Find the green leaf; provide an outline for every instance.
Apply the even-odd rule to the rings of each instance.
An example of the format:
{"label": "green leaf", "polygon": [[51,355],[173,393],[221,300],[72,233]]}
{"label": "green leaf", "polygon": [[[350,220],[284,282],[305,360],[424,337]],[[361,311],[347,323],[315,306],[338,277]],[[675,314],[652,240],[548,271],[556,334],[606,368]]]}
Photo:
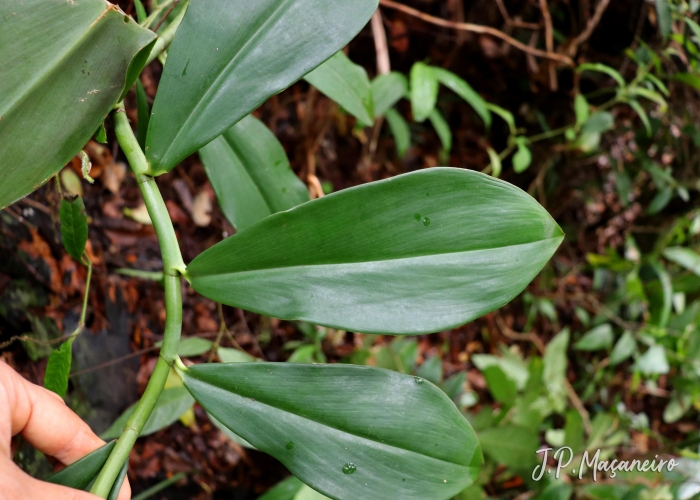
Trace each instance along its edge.
{"label": "green leaf", "polygon": [[[149,435],[167,427],[177,421],[194,403],[194,401],[187,390],[183,387],[175,387],[163,390],[159,397],[155,407],[140,435],[141,437]],[[129,418],[135,409],[135,404],[130,407],[114,422],[110,428],[101,435],[102,439],[112,439],[120,436]]]}
{"label": "green leaf", "polygon": [[649,261],[650,266],[658,276],[662,291],[661,304],[657,307],[652,303],[652,317],[649,322],[663,328],[667,326],[670,318],[673,302],[673,287],[670,276],[664,267],[654,258]]}
{"label": "green leaf", "polygon": [[693,88],[700,91],[700,76],[692,73],[676,73],[671,75],[671,79],[677,81]]}
{"label": "green leaf", "polygon": [[514,404],[517,393],[517,387],[514,381],[505,374],[503,370],[496,365],[491,365],[482,371],[487,383],[489,389],[495,400],[503,404],[510,406]]}
{"label": "green leaf", "polygon": [[486,109],[491,112],[499,116],[508,124],[509,128],[510,134],[516,134],[516,126],[515,119],[512,113],[509,111],[496,105],[490,103],[486,103]]}
{"label": "green leaf", "polygon": [[621,74],[616,70],[606,65],[599,63],[587,63],[580,65],[577,69],[578,72],[590,71],[599,72],[606,74],[615,80],[617,84],[621,87],[625,87],[625,81]]}
{"label": "green leaf", "polygon": [[368,333],[414,334],[438,331],[462,324],[503,305],[523,290],[550,258],[563,238],[561,230],[536,200],[514,186],[476,172],[449,168],[432,168],[338,192],[268,218],[210,248],[195,259],[186,270],[187,277],[194,289],[212,300],[283,319],[298,319],[325,326]]}
{"label": "green leaf", "polygon": [[537,461],[538,456],[536,452],[539,447],[539,440],[537,434],[531,430],[511,425],[493,427],[479,433],[479,440],[485,454],[489,456],[498,463],[520,470],[528,468]]}
{"label": "green leaf", "polygon": [[594,351],[604,349],[608,349],[612,346],[614,338],[611,324],[606,323],[597,326],[584,334],[574,345],[575,349],[583,351]]}
{"label": "green leaf", "polygon": [[145,148],[145,144],[150,116],[148,98],[142,83],[141,83],[140,79],[136,79],[136,86],[137,110],[137,140],[142,149]]}
{"label": "green leaf", "polygon": [[672,14],[671,7],[668,0],[656,0],[656,8],[657,18],[659,29],[661,33],[664,38],[668,37],[671,33],[672,23]]}
{"label": "green leaf", "polygon": [[700,255],[691,249],[682,247],[671,247],[665,249],[663,252],[663,256],[670,261],[675,263],[700,277]]}
{"label": "green leaf", "polygon": [[573,492],[572,486],[562,481],[555,481],[546,486],[542,492],[536,496],[535,496],[533,500],[569,500]]}
{"label": "green leaf", "polygon": [[68,380],[71,368],[72,358],[72,349],[74,337],[65,342],[51,353],[48,362],[45,373],[44,382],[44,387],[64,398],[66,394],[68,386]]}
{"label": "green leaf", "polygon": [[295,496],[293,500],[331,500],[324,495],[318,492],[306,485],[304,485]]}
{"label": "green leaf", "polygon": [[443,370],[442,361],[439,356],[433,356],[428,359],[416,370],[416,374],[419,378],[423,378],[437,385],[442,382],[443,376]]}
{"label": "green leaf", "polygon": [[493,177],[499,177],[502,171],[502,164],[501,159],[498,153],[490,147],[486,149],[489,156],[491,169],[492,169],[492,173]]}
{"label": "green leaf", "polygon": [[521,173],[528,169],[532,162],[532,154],[530,150],[527,145],[525,138],[518,138],[517,145],[518,143],[518,148],[513,158],[513,168],[516,173]]}
{"label": "green leaf", "polygon": [[644,109],[641,105],[637,100],[632,99],[627,102],[633,110],[637,113],[645,127],[647,133],[647,137],[652,137],[652,129],[650,120],[648,115]]}
{"label": "green leaf", "polygon": [[439,111],[435,108],[430,112],[429,119],[442,143],[443,151],[443,156],[448,156],[452,148],[452,134],[448,123]]}
{"label": "green leaf", "polygon": [[260,500],[294,500],[294,497],[304,485],[300,480],[293,476],[290,476],[280,482],[257,499]]}
{"label": "green leaf", "polygon": [[0,17],[3,21],[0,31],[0,58],[5,68],[0,74],[0,162],[2,169],[0,188],[0,209],[35,190],[71,160],[90,139],[129,83],[125,78],[127,70],[139,51],[146,50],[155,37],[153,33],[140,27],[115,6],[102,0],[64,1],[26,0],[22,2],[1,2]]}
{"label": "green leaf", "polygon": [[439,88],[437,79],[432,67],[420,62],[418,62],[413,65],[410,75],[410,98],[414,120],[421,123],[427,119],[435,107],[437,100]]}
{"label": "green leaf", "polygon": [[587,134],[602,133],[612,129],[614,125],[614,118],[611,113],[603,111],[597,112],[591,115],[582,126],[582,133]]}
{"label": "green leaf", "polygon": [[403,157],[410,147],[411,135],[408,123],[399,112],[392,108],[385,111],[385,116],[395,140],[398,156]]}
{"label": "green leaf", "polygon": [[376,118],[382,116],[402,98],[407,96],[408,92],[408,82],[406,78],[403,74],[396,72],[392,72],[387,74],[377,76],[371,83],[371,87],[374,105],[374,114]]}
{"label": "green leaf", "polygon": [[142,24],[147,18],[147,14],[144,6],[142,2],[142,0],[134,0],[134,4],[137,15],[137,20],[139,24]]}
{"label": "green leaf", "polygon": [[588,119],[590,115],[590,105],[582,94],[576,94],[574,102],[574,107],[576,118],[576,122],[577,126],[583,125]]}
{"label": "green leaf", "polygon": [[62,199],[59,211],[59,217],[61,224],[61,231],[63,244],[68,254],[81,263],[88,237],[88,223],[83,200],[79,196],[72,199]]}
{"label": "green leaf", "polygon": [[107,137],[104,122],[101,122],[97,130],[94,135],[94,139],[98,142],[104,144],[108,143],[107,142]]}
{"label": "green leaf", "polygon": [[472,356],[472,360],[475,365],[480,371],[484,372],[491,366],[498,366],[516,385],[519,390],[524,389],[529,377],[528,367],[520,360],[510,357],[500,357],[492,355],[480,354],[476,354]]}
{"label": "green leaf", "polygon": [[556,406],[557,411],[563,411],[567,396],[564,386],[566,379],[566,373],[568,364],[567,351],[570,335],[569,330],[565,328],[551,340],[547,347],[543,360],[544,366],[542,380]]}
{"label": "green leaf", "polygon": [[247,362],[255,362],[259,360],[240,350],[231,348],[225,348],[221,347],[216,351],[222,363]]}
{"label": "green leaf", "polygon": [[207,411],[258,449],[276,457],[296,476],[316,490],[336,499],[446,499],[462,490],[478,476],[482,459],[478,443],[471,427],[444,393],[429,382],[382,369],[347,365],[298,365],[283,363],[235,363],[192,366],[181,373],[185,385]]}
{"label": "green leaf", "polygon": [[653,345],[641,356],[635,361],[634,369],[646,375],[665,374],[670,371],[669,365],[664,347],[659,345]]}
{"label": "green leaf", "polygon": [[346,111],[356,117],[361,125],[366,127],[372,125],[374,113],[371,84],[364,68],[352,62],[341,50],[316,69],[305,76],[306,81],[337,103]]}
{"label": "green leaf", "polygon": [[442,84],[457,94],[469,104],[481,118],[488,129],[490,127],[492,120],[486,101],[464,80],[453,73],[445,69],[433,66],[431,68],[438,82]]}
{"label": "green leaf", "polygon": [[572,449],[574,453],[578,453],[583,450],[584,444],[584,431],[583,418],[577,410],[572,409],[566,412],[566,420],[564,430],[564,443]]}
{"label": "green leaf", "polygon": [[50,483],[69,487],[80,490],[86,490],[97,476],[106,462],[117,441],[111,441],[103,446],[63,469],[48,477],[46,481]]}
{"label": "green leaf", "polygon": [[177,353],[181,357],[195,357],[209,352],[213,346],[213,342],[207,339],[196,337],[185,337],[180,340]]}
{"label": "green leaf", "polygon": [[252,449],[256,449],[249,442],[242,438],[232,431],[212,415],[208,414],[208,416],[213,425],[219,429],[224,435],[236,443],[245,448]]}
{"label": "green leaf", "polygon": [[259,120],[249,115],[212,142],[200,150],[199,154],[223,212],[232,225],[239,231],[244,229],[272,214],[292,208],[309,200],[309,195],[305,186],[291,169],[285,150],[271,131]]}
{"label": "green leaf", "polygon": [[277,94],[307,74],[345,46],[365,25],[378,6],[378,0],[354,0],[350,3],[330,0],[199,0],[190,4],[170,49],[153,107],[147,140],[146,154],[153,175],[170,171],[179,162],[223,133],[270,97]]}
{"label": "green leaf", "polygon": [[626,330],[615,345],[610,355],[610,364],[614,366],[628,359],[636,350],[636,342],[632,333]]}

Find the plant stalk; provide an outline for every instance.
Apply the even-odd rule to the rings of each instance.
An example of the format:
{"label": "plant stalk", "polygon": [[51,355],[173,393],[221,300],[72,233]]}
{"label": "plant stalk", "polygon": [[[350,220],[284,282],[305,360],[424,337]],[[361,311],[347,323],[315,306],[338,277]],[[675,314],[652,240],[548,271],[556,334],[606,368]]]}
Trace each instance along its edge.
{"label": "plant stalk", "polygon": [[165,204],[154,179],[144,174],[148,167],[145,157],[132,130],[122,104],[112,113],[118,141],[128,160],[137,181],[149,214],[154,226],[162,252],[164,279],[166,316],[164,338],[159,358],[143,395],[127,424],[110,456],[91,489],[91,493],[106,499],[120,471],[127,459],[134,444],[148,420],[163,389],[172,365],[177,356],[177,350],[181,333],[182,315],[181,275],[185,270],[176,235]]}

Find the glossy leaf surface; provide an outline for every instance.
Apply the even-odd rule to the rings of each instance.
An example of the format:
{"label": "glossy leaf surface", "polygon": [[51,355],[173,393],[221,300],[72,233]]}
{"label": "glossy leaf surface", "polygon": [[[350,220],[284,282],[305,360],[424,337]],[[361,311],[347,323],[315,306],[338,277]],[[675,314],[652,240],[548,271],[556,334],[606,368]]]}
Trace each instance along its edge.
{"label": "glossy leaf surface", "polygon": [[61,201],[59,212],[59,217],[61,224],[61,232],[63,244],[68,254],[80,262],[85,249],[88,237],[88,221],[85,209],[84,203],[81,197],[77,197],[71,200],[65,199]]}
{"label": "glossy leaf surface", "polygon": [[186,270],[193,289],[216,301],[283,319],[301,319],[313,323],[352,331],[401,334],[434,332],[467,322],[509,302],[534,278],[562,241],[562,231],[540,205],[528,195],[512,185],[472,171],[447,168],[433,168],[342,191],[270,217],[212,247],[196,258]]}
{"label": "glossy leaf surface", "polygon": [[310,73],[306,75],[305,79],[325,95],[337,103],[349,113],[356,117],[362,126],[369,126],[373,123],[374,109],[370,82],[365,69],[354,63],[342,51],[337,53],[327,61]]}
{"label": "glossy leaf surface", "polygon": [[376,117],[382,116],[402,98],[407,96],[408,90],[408,82],[406,78],[403,74],[396,72],[392,72],[387,74],[377,76],[372,82],[371,86],[374,105],[374,112]]}
{"label": "glossy leaf surface", "polygon": [[310,72],[345,46],[365,25],[377,7],[378,0],[355,0],[348,2],[324,0],[199,0],[190,4],[169,51],[167,61],[153,107],[148,133],[146,154],[154,174],[163,173],[223,133],[269,98],[283,90]]}
{"label": "glossy leaf surface", "polygon": [[196,365],[182,374],[185,385],[206,410],[261,451],[267,452],[282,462],[293,474],[316,490],[334,499],[448,499],[476,479],[482,459],[475,433],[447,396],[430,382],[382,369],[347,365],[301,365],[281,363],[236,363],[227,365]]}
{"label": "glossy leaf surface", "polygon": [[[152,413],[139,436],[147,436],[167,427],[177,421],[194,403],[194,401],[186,389],[182,387],[174,387],[163,390]],[[132,405],[114,422],[110,428],[100,436],[104,439],[112,439],[120,436],[129,418],[133,412],[136,405]]]}
{"label": "glossy leaf surface", "polygon": [[48,477],[46,481],[51,483],[69,487],[80,490],[86,490],[102,469],[117,441],[112,441],[72,464]]}
{"label": "glossy leaf surface", "polygon": [[232,225],[239,231],[274,213],[292,208],[309,200],[309,195],[305,186],[293,172],[284,149],[275,136],[261,121],[252,116],[248,116],[219,137],[200,150],[199,154],[223,212]]}
{"label": "glossy leaf surface", "polygon": [[140,27],[116,7],[102,0],[64,1],[27,0],[20,2],[0,2],[0,58],[3,62],[3,70],[0,74],[0,175],[0,208],[35,190],[67,163],[89,140],[128,84],[127,72],[131,64],[133,71],[140,70],[141,56],[133,66],[134,57],[156,37],[153,33]]}

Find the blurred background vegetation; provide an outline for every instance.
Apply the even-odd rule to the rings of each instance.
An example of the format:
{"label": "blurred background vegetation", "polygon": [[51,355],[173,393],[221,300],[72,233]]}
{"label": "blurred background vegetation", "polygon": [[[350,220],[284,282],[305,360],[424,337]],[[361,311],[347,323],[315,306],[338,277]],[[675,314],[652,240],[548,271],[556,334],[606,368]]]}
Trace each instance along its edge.
{"label": "blurred background vegetation", "polygon": [[[315,197],[362,183],[440,164],[483,171],[522,187],[546,207],[568,235],[564,244],[535,282],[511,304],[461,328],[414,338],[373,336],[269,318],[218,305],[189,292],[185,298],[183,358],[232,362],[250,360],[368,364],[412,374],[440,385],[473,424],[487,460],[480,480],[457,499],[690,499],[700,494],[700,114],[700,31],[697,0],[382,0],[378,15],[347,49],[343,65],[359,94],[373,97],[359,103],[321,81],[300,81],[255,112],[282,141],[294,169]],[[152,227],[108,125],[108,144],[88,144],[96,184],[81,182],[79,158],[60,173],[60,182],[67,191],[84,194],[91,226],[89,250],[95,266],[86,333],[77,338],[68,402],[98,431],[110,436],[119,426],[115,421],[138,397],[155,363],[164,317],[158,245]],[[52,342],[76,327],[86,272],[63,252],[57,230],[58,195],[52,183],[0,214],[0,356],[31,380],[41,383]],[[156,487],[139,498],[224,498],[317,499],[293,479],[267,491],[288,475],[281,465],[221,430],[173,379],[149,432],[132,451],[129,473],[135,493]],[[234,230],[219,208],[199,158],[193,155],[160,182],[187,261]],[[589,474],[531,480],[539,447],[572,447],[575,467],[584,451],[601,449],[601,459],[677,458],[682,464],[671,473],[620,473],[613,479]],[[162,67],[157,61],[146,69],[140,81],[151,103]],[[49,466],[25,447],[16,460],[40,476]],[[160,8],[164,18],[177,14],[177,2],[144,3],[147,10]],[[138,4],[123,0],[120,7],[136,17]],[[135,111],[136,95],[127,97]]]}

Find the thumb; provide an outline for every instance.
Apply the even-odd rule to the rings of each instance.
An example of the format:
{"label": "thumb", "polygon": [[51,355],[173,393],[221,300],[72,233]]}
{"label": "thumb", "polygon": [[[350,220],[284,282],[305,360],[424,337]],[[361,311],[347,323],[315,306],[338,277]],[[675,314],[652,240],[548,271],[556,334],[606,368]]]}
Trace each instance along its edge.
{"label": "thumb", "polygon": [[8,459],[0,459],[0,485],[2,485],[2,496],[3,500],[44,500],[48,499],[55,500],[100,500],[98,497],[89,493],[62,486],[44,482],[31,477],[23,471],[15,464]]}

